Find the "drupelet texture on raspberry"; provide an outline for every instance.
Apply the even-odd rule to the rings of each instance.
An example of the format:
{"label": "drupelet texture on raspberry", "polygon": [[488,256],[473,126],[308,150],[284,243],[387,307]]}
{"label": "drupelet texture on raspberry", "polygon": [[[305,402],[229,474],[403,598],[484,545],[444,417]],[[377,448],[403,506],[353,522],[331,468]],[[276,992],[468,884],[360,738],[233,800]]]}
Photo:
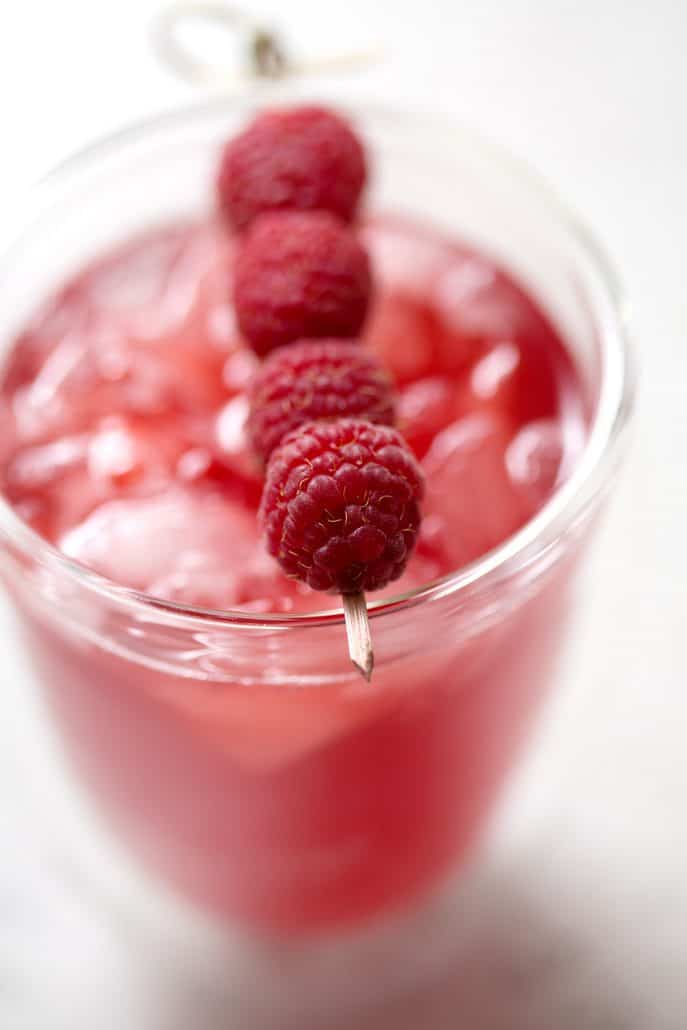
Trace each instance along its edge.
{"label": "drupelet texture on raspberry", "polygon": [[261,216],[247,232],[236,258],[234,282],[234,300],[237,319],[241,332],[257,353],[263,355],[276,347],[306,338],[349,337],[357,335],[365,320],[371,292],[371,272],[367,254],[352,231],[332,215],[324,212],[280,212]]}
{"label": "drupelet texture on raspberry", "polygon": [[358,340],[303,341],[278,349],[268,357],[256,375],[251,388],[248,431],[254,450],[265,461],[287,433],[306,422],[347,417],[361,418],[373,423],[393,425],[395,418],[395,394],[389,375],[376,357],[361,347]]}
{"label": "drupelet texture on raspberry", "polygon": [[221,159],[217,185],[219,205],[234,228],[243,229],[259,214],[273,210],[327,210],[348,222],[353,218],[366,177],[365,154],[361,143],[347,122],[335,113],[320,107],[304,106],[290,109],[268,111],[258,116],[246,129],[227,144]]}
{"label": "drupelet texture on raspberry", "polygon": [[270,457],[260,510],[269,552],[275,556],[288,576],[302,580],[316,590],[349,594],[379,589],[402,574],[415,543],[420,523],[420,504],[424,487],[421,469],[402,437],[393,428],[350,418],[335,421],[309,423],[290,433]]}

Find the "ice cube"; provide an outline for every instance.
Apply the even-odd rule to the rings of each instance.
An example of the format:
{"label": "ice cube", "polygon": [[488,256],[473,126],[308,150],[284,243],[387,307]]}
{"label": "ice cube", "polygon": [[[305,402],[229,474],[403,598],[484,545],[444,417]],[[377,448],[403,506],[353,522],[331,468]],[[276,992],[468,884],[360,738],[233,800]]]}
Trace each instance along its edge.
{"label": "ice cube", "polygon": [[433,298],[446,328],[460,336],[471,339],[507,340],[515,337],[528,323],[529,308],[525,301],[520,302],[520,297],[509,281],[488,261],[481,257],[460,255],[447,263],[434,285]]}
{"label": "ice cube", "polygon": [[[217,300],[227,302],[229,295],[231,241],[218,227],[208,223],[200,226],[174,226],[142,235],[113,252],[85,272],[80,281],[92,307],[107,324],[115,325],[127,337],[138,342],[166,340],[194,329],[204,343],[212,334],[208,313],[215,317]],[[227,325],[217,334],[215,329],[214,344],[224,334]]]}
{"label": "ice cube", "polygon": [[537,320],[531,304],[515,285],[487,259],[471,255],[455,255],[434,282],[431,301],[435,307],[440,331],[438,335],[437,351],[439,366],[444,372],[456,372],[479,357],[489,348],[499,344],[514,344],[535,331]]}
{"label": "ice cube", "polygon": [[95,325],[94,312],[87,296],[75,280],[61,289],[38,308],[22,333],[17,337],[4,365],[2,378],[3,388],[7,394],[12,394],[21,387],[31,383],[39,373],[48,356],[67,340],[73,341],[82,339]]}
{"label": "ice cube", "polygon": [[214,438],[210,445],[214,460],[207,471],[211,478],[221,482],[234,496],[255,509],[260,501],[263,483],[263,474],[249,441],[246,429],[249,406],[246,394],[234,396],[221,410],[216,418]]}
{"label": "ice cube", "polygon": [[191,569],[232,574],[245,562],[246,556],[257,544],[257,526],[254,518],[217,494],[186,488],[178,484],[155,496],[110,500],[100,506],[81,523],[63,536],[59,545],[67,555],[116,581],[144,591],[178,573],[186,574]]}
{"label": "ice cube", "polygon": [[259,360],[255,353],[246,349],[240,349],[230,356],[225,363],[223,371],[223,382],[228,392],[232,394],[238,393],[246,389],[255,375],[259,366]]}
{"label": "ice cube", "polygon": [[91,474],[97,477],[116,481],[129,480],[140,466],[141,456],[134,437],[123,425],[116,423],[104,427],[92,440],[89,447],[89,467]]}
{"label": "ice cube", "polygon": [[[166,230],[153,238],[143,238],[109,269],[120,281],[117,289],[111,281],[100,295],[108,320],[115,319],[136,351],[151,353],[167,362],[179,405],[222,399],[221,369],[226,359],[238,346],[238,335],[231,305],[232,245],[230,238],[217,226],[209,224],[189,230]],[[139,264],[143,265],[145,284],[140,290]],[[113,306],[113,300],[120,303],[117,311]]]}
{"label": "ice cube", "polygon": [[228,391],[221,378],[226,359],[240,347],[231,307],[232,242],[220,228],[209,223],[198,227],[174,226],[148,233],[117,249],[85,269],[43,307],[17,342],[3,378],[7,391],[16,395],[22,425],[34,440],[61,422],[74,426],[87,422],[94,410],[100,414],[129,411],[147,414],[165,410],[218,406]]}
{"label": "ice cube", "polygon": [[67,473],[83,463],[88,452],[89,440],[88,435],[65,436],[47,444],[19,450],[6,469],[5,476],[9,491],[27,491],[43,489],[53,484]]}
{"label": "ice cube", "polygon": [[496,400],[513,382],[514,376],[520,365],[520,353],[516,345],[510,342],[506,342],[497,345],[474,366],[470,377],[471,387],[476,397],[488,403]]}
{"label": "ice cube", "polygon": [[[184,227],[163,232],[157,231],[143,235],[108,254],[95,264],[85,273],[83,282],[87,285],[89,298],[96,308],[107,313],[112,319],[120,319],[129,329],[139,314],[154,306],[163,308],[168,285],[189,244],[189,232]],[[179,306],[184,298],[178,294],[174,305]]]}
{"label": "ice cube", "polygon": [[463,386],[458,386],[454,380],[438,376],[430,376],[418,380],[401,389],[398,404],[398,424],[405,437],[417,456],[423,457],[436,435],[454,421],[462,412],[459,408],[464,391]]}
{"label": "ice cube", "polygon": [[219,493],[177,485],[154,497],[112,500],[98,507],[86,520],[63,537],[59,544],[66,554],[113,580],[176,603],[222,610],[237,608],[258,612],[285,612],[323,606],[313,597],[301,597],[297,587],[284,577],[278,565],[265,551],[255,516]]}
{"label": "ice cube", "polygon": [[52,301],[19,341],[5,381],[13,393],[19,431],[36,440],[66,427],[86,427],[95,416],[111,413],[159,414],[164,411],[210,409],[219,405],[229,392],[221,377],[226,360],[239,346],[230,308],[231,242],[216,228],[203,226],[193,229],[165,229],[133,241],[87,269]]}
{"label": "ice cube", "polygon": [[17,389],[12,398],[12,406],[18,435],[26,440],[38,441],[47,437],[89,427],[98,418],[104,415],[125,412],[153,415],[169,409],[174,399],[164,364],[148,360],[143,356],[134,357],[126,348],[125,342],[114,334],[107,333],[87,340],[75,336],[66,338],[51,351],[32,382]]}
{"label": "ice cube", "polygon": [[89,510],[107,496],[104,485],[93,481],[88,471],[87,461],[90,438],[88,434],[66,436],[33,446],[19,446],[3,471],[2,490],[19,515],[49,539],[53,540],[74,522],[82,519]]}
{"label": "ice cube", "polygon": [[218,610],[234,607],[235,579],[231,568],[218,567],[212,556],[190,553],[181,556],[172,571],[146,585],[146,590],[154,596],[180,604]]}
{"label": "ice cube", "polygon": [[463,406],[464,411],[494,411],[517,424],[552,416],[558,409],[559,397],[556,367],[556,350],[548,348],[546,342],[530,338],[519,342],[508,341],[498,343],[489,349],[472,367],[467,378]]}
{"label": "ice cube", "polygon": [[421,300],[431,291],[434,281],[452,254],[452,246],[438,235],[429,230],[422,230],[414,223],[409,223],[401,217],[382,216],[371,220],[361,231],[361,238],[369,253],[376,277],[387,290],[404,292]]}
{"label": "ice cube", "polygon": [[468,416],[455,422],[436,437],[423,462],[427,487],[426,499],[423,507],[425,518],[435,528],[434,545],[453,566],[460,566],[477,558],[502,542],[522,525],[529,513],[521,495],[508,474],[505,462],[505,454],[509,439],[509,425],[495,414],[485,412]]}
{"label": "ice cube", "polygon": [[177,464],[188,445],[184,425],[177,418],[161,419],[131,419],[119,416],[110,416],[99,423],[89,442],[88,455],[89,474],[95,479],[106,482],[112,489],[150,493],[172,480],[176,473]]}
{"label": "ice cube", "polygon": [[505,457],[507,470],[513,483],[533,513],[541,507],[552,493],[560,480],[564,453],[564,444],[562,426],[558,420],[550,419],[536,421],[523,427],[508,446]]}
{"label": "ice cube", "polygon": [[436,327],[433,311],[422,301],[402,291],[381,291],[375,300],[365,332],[366,341],[398,383],[406,383],[430,374],[433,370],[435,359]]}
{"label": "ice cube", "polygon": [[5,465],[12,455],[15,441],[15,420],[9,400],[0,394],[0,469]]}
{"label": "ice cube", "polygon": [[249,412],[249,403],[246,396],[242,395],[234,398],[225,405],[217,417],[216,427],[218,444],[223,454],[228,455],[234,455],[239,454],[247,448],[248,444],[246,429]]}
{"label": "ice cube", "polygon": [[183,409],[209,408],[220,404],[228,391],[222,377],[225,362],[240,346],[231,303],[231,241],[215,226],[199,228],[189,237],[158,288],[158,296],[151,302],[127,315],[127,338],[137,360],[149,359],[165,367],[167,383],[175,405]]}

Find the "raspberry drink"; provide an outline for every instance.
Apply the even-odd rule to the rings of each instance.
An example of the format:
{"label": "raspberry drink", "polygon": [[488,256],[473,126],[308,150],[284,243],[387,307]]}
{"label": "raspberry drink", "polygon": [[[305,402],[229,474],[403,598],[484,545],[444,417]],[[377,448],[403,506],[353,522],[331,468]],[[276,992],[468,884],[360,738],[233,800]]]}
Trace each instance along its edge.
{"label": "raspberry drink", "polygon": [[[466,764],[474,764],[480,714],[463,692],[465,648],[455,651],[452,693],[421,660],[397,676],[378,672],[374,696],[350,684],[302,697],[275,681],[262,696],[237,698],[239,684],[204,683],[199,700],[153,670],[123,670],[116,656],[81,656],[54,640],[47,658],[55,705],[79,744],[79,758],[137,842],[192,894],[213,908],[282,927],[355,917],[415,890],[447,863],[473,827],[461,810]],[[177,603],[260,613],[317,611],[328,605],[321,595],[284,577],[264,552],[256,517],[260,473],[246,438],[246,393],[254,358],[232,327],[223,294],[212,289],[230,266],[230,245],[216,225],[162,229],[98,261],[49,302],[14,346],[5,375],[3,396],[13,421],[2,472],[4,493],[28,521],[72,558],[116,581]],[[581,417],[573,368],[560,341],[530,299],[487,260],[413,225],[377,219],[362,230],[373,256],[399,235],[407,249],[434,250],[439,274],[433,293],[430,277],[397,284],[393,263],[380,262],[381,290],[366,342],[400,379],[400,422],[428,472],[423,535],[403,579],[386,590],[395,593],[421,586],[497,545],[541,506],[564,471],[566,435],[576,437]],[[469,280],[479,270],[488,284],[464,300],[486,324],[481,336],[464,341],[465,365],[445,361],[455,329],[441,306],[443,281],[463,271]],[[271,887],[263,869],[253,875],[256,851],[282,865],[334,863],[328,890],[302,883]],[[349,874],[336,869],[339,837],[344,861],[350,840],[366,842]],[[314,798],[295,820],[293,805],[326,780],[332,797]],[[490,674],[497,696],[510,659],[511,644]],[[486,785],[497,773],[487,757],[470,773]],[[236,814],[252,808],[244,839],[236,830]],[[416,372],[408,376],[402,346],[418,355]],[[142,767],[148,776],[145,800],[135,801]],[[498,703],[486,680],[480,704]],[[397,292],[396,324],[385,325]],[[113,739],[102,733],[113,720],[119,727]],[[205,797],[209,811],[198,812],[196,797]],[[179,295],[186,297],[185,311],[174,308]]]}
{"label": "raspberry drink", "polygon": [[[259,361],[280,340],[237,323],[232,278],[250,235],[299,214],[261,214],[242,196],[236,237],[230,212],[151,228],[82,266],[34,312],[8,353],[0,393],[0,486],[13,510],[57,550],[109,582],[96,581],[60,564],[5,574],[53,711],[77,768],[116,830],[148,868],[215,916],[271,932],[292,933],[354,922],[412,901],[465,856],[520,745],[538,699],[547,685],[564,620],[574,545],[540,567],[455,593],[444,587],[384,606],[383,602],[423,588],[494,550],[540,511],[574,467],[587,432],[586,394],[565,343],[535,299],[488,255],[413,217],[365,214],[347,228],[363,181],[358,172],[342,209],[321,218],[369,256],[375,290],[370,301],[367,272],[354,273],[359,307],[342,335],[361,334],[358,342],[300,342]],[[367,436],[341,441],[327,422],[303,422],[333,415],[366,420],[390,456],[399,432],[415,454],[403,485],[389,478],[371,524],[361,519],[356,555],[386,573],[365,581],[374,604],[375,676],[368,686],[349,666],[337,600],[318,592],[335,586],[342,545],[308,538],[309,553],[326,546],[328,576],[290,579],[265,549],[258,513],[268,455],[267,481],[289,447],[302,448],[309,432],[320,448],[371,445]],[[346,390],[305,390],[308,346],[328,368],[345,366]],[[262,511],[269,542],[274,535],[279,488]],[[282,362],[299,386],[288,394]],[[261,398],[261,419],[249,415],[256,394]],[[345,479],[359,508],[368,502]],[[401,559],[398,531],[410,542]],[[324,323],[317,336],[338,336]]]}

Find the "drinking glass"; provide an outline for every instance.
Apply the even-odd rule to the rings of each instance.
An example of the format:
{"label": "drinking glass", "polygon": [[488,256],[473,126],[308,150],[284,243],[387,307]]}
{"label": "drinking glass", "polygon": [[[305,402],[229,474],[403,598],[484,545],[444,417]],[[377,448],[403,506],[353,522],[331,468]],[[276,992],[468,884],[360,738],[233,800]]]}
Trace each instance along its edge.
{"label": "drinking glass", "polygon": [[[540,700],[552,686],[580,559],[619,465],[632,400],[632,379],[618,290],[611,269],[588,233],[532,172],[498,148],[446,119],[386,110],[362,101],[348,111],[375,157],[369,208],[392,209],[431,223],[502,262],[537,298],[565,339],[578,371],[588,418],[588,438],[567,481],[520,531],[481,559],[413,592],[369,604],[377,667],[370,686],[349,665],[341,610],[304,615],[261,615],[185,608],[114,584],[69,560],[25,525],[7,503],[0,499],[0,568],[40,690],[74,774],[112,835],[153,882],[204,912],[218,934],[316,956],[321,941],[345,940],[349,959],[362,939],[401,940],[400,926],[459,874],[525,741]],[[5,347],[42,297],[104,249],[159,222],[208,214],[219,147],[262,102],[257,94],[240,100],[204,102],[120,132],[74,157],[51,174],[15,212],[21,231],[3,244],[0,260],[0,330]],[[355,984],[380,978],[353,961]],[[405,940],[407,964],[418,961],[411,941]]]}

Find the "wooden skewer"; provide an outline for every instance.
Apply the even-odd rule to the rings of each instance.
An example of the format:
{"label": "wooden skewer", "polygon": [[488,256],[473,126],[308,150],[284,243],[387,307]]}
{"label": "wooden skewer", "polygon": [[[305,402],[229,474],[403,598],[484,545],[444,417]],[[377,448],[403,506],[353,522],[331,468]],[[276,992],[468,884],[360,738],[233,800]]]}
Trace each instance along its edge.
{"label": "wooden skewer", "polygon": [[370,681],[374,666],[374,657],[365,594],[359,593],[342,595],[349,654],[352,662],[366,681]]}

